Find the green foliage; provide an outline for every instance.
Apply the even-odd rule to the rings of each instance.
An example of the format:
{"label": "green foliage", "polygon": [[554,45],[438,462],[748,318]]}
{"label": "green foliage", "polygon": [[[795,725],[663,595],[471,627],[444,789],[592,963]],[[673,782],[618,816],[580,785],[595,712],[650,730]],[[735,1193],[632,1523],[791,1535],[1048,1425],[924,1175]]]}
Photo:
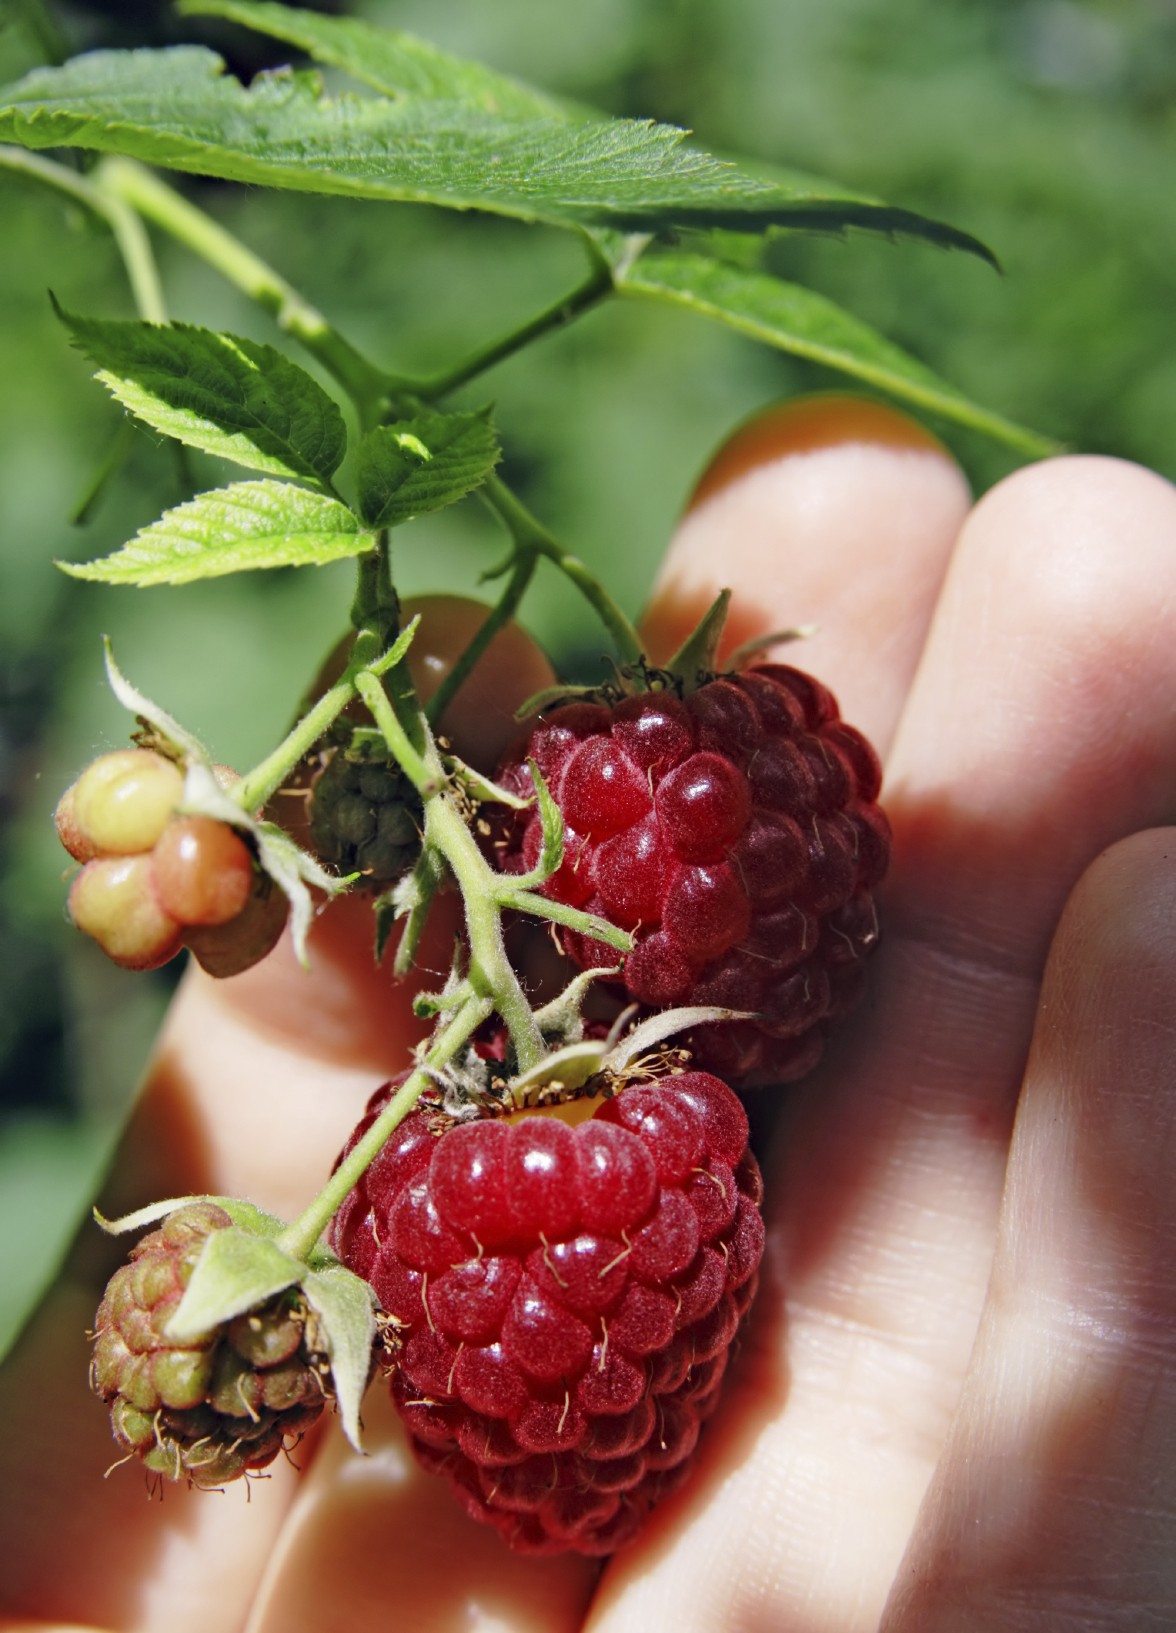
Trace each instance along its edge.
{"label": "green foliage", "polygon": [[[472,209],[571,228],[601,225],[641,231],[665,230],[675,225],[765,227],[772,224],[802,226],[811,215],[823,231],[843,220],[889,232],[897,226],[895,212],[811,180],[765,182],[685,142],[682,129],[648,121],[502,116],[474,104],[403,95],[396,100],[325,96],[314,76],[292,70],[259,77],[248,90],[225,72],[223,62],[213,51],[186,46],[157,51],[93,52],[57,68],[35,70],[5,92],[0,107],[0,136],[31,148],[74,146],[127,155],[149,163],[235,181],[312,192]],[[903,229],[987,255],[969,235],[910,215]]]}
{"label": "green foliage", "polygon": [[333,498],[285,483],[258,479],[208,491],[171,510],[112,555],[86,564],[59,563],[72,576],[106,583],[138,585],[181,584],[251,569],[323,564],[371,550],[373,541],[347,506]]}
{"label": "green foliage", "polygon": [[485,480],[502,455],[488,410],[459,414],[425,413],[371,430],[358,445],[356,474],[360,513],[370,528],[394,527],[422,514],[444,508],[465,496]]}
{"label": "green foliage", "polygon": [[670,248],[649,250],[618,275],[617,286],[624,293],[666,301],[718,320],[752,338],[860,380],[923,409],[944,416],[1003,441],[1029,455],[1040,456],[1057,450],[1054,443],[979,407],[881,335],[815,291],[758,271],[730,265],[690,251]]}
{"label": "green foliage", "polygon": [[99,367],[98,377],[124,407],[150,427],[209,454],[276,475],[328,484],[346,449],[346,429],[337,405],[310,375],[269,345],[189,325],[93,320],[67,313],[57,304],[56,309],[79,348]]}
{"label": "green foliage", "polygon": [[181,0],[179,10],[186,15],[218,16],[294,45],[322,64],[333,66],[388,97],[408,95],[436,101],[451,101],[501,117],[534,118],[583,116],[586,111],[470,60],[459,58],[405,32],[375,26],[360,19],[331,16],[260,0]]}

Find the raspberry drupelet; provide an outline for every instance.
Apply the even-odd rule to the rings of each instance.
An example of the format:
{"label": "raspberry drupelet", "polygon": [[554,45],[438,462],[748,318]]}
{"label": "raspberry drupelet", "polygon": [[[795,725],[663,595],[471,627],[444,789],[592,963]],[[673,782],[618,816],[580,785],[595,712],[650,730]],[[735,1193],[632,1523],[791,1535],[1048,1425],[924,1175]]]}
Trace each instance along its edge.
{"label": "raspberry drupelet", "polygon": [[[527,761],[534,758],[565,820],[564,863],[544,887],[545,894],[604,917],[636,936],[619,978],[631,999],[651,1009],[703,1003],[754,1012],[756,1020],[709,1025],[689,1040],[696,1060],[737,1085],[797,1079],[813,1067],[822,1052],[826,1022],[851,1008],[861,989],[864,961],[879,937],[873,894],[888,865],[891,833],[877,800],[882,778],[878,758],[862,734],[840,721],[837,703],[824,684],[788,666],[772,664],[714,678],[681,699],[670,689],[628,696],[614,706],[596,702],[564,703],[545,712],[499,770],[498,781],[521,796],[532,791]],[[500,866],[519,873],[536,865],[542,846],[541,819],[534,808],[501,819]],[[616,966],[615,951],[565,928],[559,930],[562,949],[583,968]]]}
{"label": "raspberry drupelet", "polygon": [[[763,1243],[760,1172],[747,1146],[747,1117],[729,1087],[708,1073],[692,1072],[624,1089],[575,1126],[547,1113],[460,1123],[438,1137],[426,1110],[408,1116],[339,1210],[331,1244],[347,1266],[368,1280],[399,1333],[391,1390],[420,1462],[445,1476],[466,1508],[523,1552],[609,1554],[629,1540],[655,1503],[686,1476],[701,1425],[714,1409],[737,1328],[754,1294]],[[389,1084],[375,1096],[350,1145],[366,1131],[393,1091]]]}

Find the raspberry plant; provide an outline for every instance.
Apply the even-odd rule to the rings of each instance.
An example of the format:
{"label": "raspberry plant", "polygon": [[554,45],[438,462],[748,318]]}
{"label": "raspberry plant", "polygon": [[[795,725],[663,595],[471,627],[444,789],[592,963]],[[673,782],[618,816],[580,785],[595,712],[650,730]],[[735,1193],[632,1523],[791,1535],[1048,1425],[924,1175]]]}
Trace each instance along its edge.
{"label": "raspberry plant", "polygon": [[[759,1176],[736,1088],[798,1076],[815,1062],[822,1026],[850,1005],[877,928],[872,892],[888,859],[875,758],[818,680],[746,653],[721,674],[713,662],[725,597],[666,668],[651,669],[638,631],[591,568],[553,535],[499,473],[502,449],[492,409],[450,402],[505,358],[605,302],[633,298],[680,306],[1035,453],[1049,445],[968,400],[820,294],[776,279],[758,259],[772,233],[859,229],[992,257],[968,233],[812,178],[719,160],[669,125],[603,117],[399,33],[257,0],[183,0],[182,12],[218,16],[272,36],[359,82],[364,91],[328,96],[314,73],[290,68],[240,85],[205,48],[93,53],[32,73],[0,95],[0,165],[86,207],[115,234],[139,316],[131,321],[55,308],[64,328],[125,412],[152,431],[252,473],[186,499],[104,558],[64,570],[105,585],[179,585],[227,573],[356,561],[351,636],[286,737],[239,777],[106,660],[113,691],[136,721],[133,743],[86,768],[58,805],[58,834],[80,868],[69,891],[72,917],[120,965],[148,969],[187,947],[213,977],[231,977],[269,953],[286,925],[303,960],[315,912],[344,889],[364,893],[378,952],[395,936],[394,979],[409,979],[436,892],[458,892],[464,913],[444,988],[416,999],[435,1030],[397,1082],[380,1088],[319,1194],[289,1223],[234,1198],[170,1199],[108,1227],[151,1230],[111,1282],[97,1316],[93,1377],[121,1447],[156,1476],[211,1486],[262,1467],[331,1402],[357,1445],[361,1395],[380,1363],[421,1460],[444,1474],[465,1506],[522,1549],[603,1554],[622,1544],[688,1465],[754,1291],[763,1238]],[[558,301],[449,369],[412,378],[365,355],[275,270],[162,177],[167,168],[248,185],[486,212],[574,233],[584,252],[584,278]],[[578,586],[611,644],[617,679],[585,699],[554,693],[494,781],[454,756],[443,734],[447,706],[521,603],[542,561]],[[508,548],[486,577],[502,587],[444,681],[423,707],[411,673],[417,622],[402,619],[390,542],[399,525],[476,495],[501,521]],[[167,319],[147,228],[172,236],[250,297],[327,372],[337,397],[276,346]],[[512,960],[506,923],[548,925],[570,959],[563,993],[534,1003]],[[610,982],[638,1002],[641,1014],[598,1000]]]}

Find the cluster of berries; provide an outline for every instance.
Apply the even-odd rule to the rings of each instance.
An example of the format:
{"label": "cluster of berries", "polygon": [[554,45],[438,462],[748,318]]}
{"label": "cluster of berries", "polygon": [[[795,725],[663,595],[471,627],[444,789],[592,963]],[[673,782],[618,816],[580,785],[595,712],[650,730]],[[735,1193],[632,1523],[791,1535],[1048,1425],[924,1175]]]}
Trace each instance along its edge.
{"label": "cluster of berries", "polygon": [[231,975],[251,966],[272,949],[281,934],[289,908],[285,897],[258,868],[248,842],[228,823],[204,815],[179,815],[185,781],[177,763],[152,749],[140,748],[111,751],[92,762],[63,796],[56,810],[57,831],[67,851],[84,866],[71,885],[68,908],[76,926],[97,941],[113,962],[132,970],[154,969],[170,960],[186,945],[213,975]]}
{"label": "cluster of berries", "polygon": [[[466,1509],[524,1552],[609,1554],[630,1539],[654,1504],[686,1475],[701,1426],[714,1409],[741,1321],[754,1296],[763,1246],[762,1185],[737,1090],[803,1076],[820,1056],[827,1025],[853,1004],[878,933],[873,894],[890,857],[877,757],[821,683],[786,665],[763,665],[730,675],[641,674],[642,689],[550,703],[499,767],[498,782],[517,802],[484,810],[476,826],[501,872],[527,874],[548,854],[551,816],[533,796],[536,767],[563,823],[562,861],[538,888],[565,911],[551,926],[566,957],[647,1018],[687,1005],[736,1012],[688,1032],[685,1051],[620,1060],[605,1049],[573,1091],[554,1074],[536,1098],[511,1078],[511,1050],[472,1052],[400,1122],[335,1212],[328,1246],[380,1308],[392,1397],[420,1462],[444,1476]],[[205,1204],[171,1215],[113,1280],[99,1314],[93,1382],[111,1406],[116,1439],[154,1471],[208,1485],[261,1466],[320,1410],[331,1358],[315,1351],[297,1288],[182,1345],[166,1329],[202,1247],[229,1218]],[[99,759],[61,800],[57,822],[64,844],[84,865],[70,895],[74,920],[123,965],[150,968],[188,943],[207,965],[210,937],[236,937],[271,889],[241,834],[211,817],[177,815],[182,779],[175,763],[147,749]],[[384,886],[420,853],[422,800],[393,763],[356,752],[351,738],[326,738],[302,766],[310,840],[321,857]],[[377,1091],[335,1168],[368,1139],[405,1077]],[[584,931],[590,914],[632,935],[624,958]],[[672,1034],[674,1015],[647,1022],[659,1038]]]}

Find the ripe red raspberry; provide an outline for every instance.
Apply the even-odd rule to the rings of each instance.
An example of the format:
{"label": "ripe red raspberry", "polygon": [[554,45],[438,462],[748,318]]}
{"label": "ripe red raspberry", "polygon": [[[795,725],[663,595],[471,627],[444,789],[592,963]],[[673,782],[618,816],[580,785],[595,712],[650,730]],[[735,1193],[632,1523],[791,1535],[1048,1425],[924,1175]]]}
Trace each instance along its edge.
{"label": "ripe red raspberry", "polygon": [[[726,1084],[706,1073],[694,1072],[625,1089],[575,1126],[547,1113],[461,1123],[437,1137],[425,1110],[409,1115],[345,1202],[334,1222],[331,1245],[349,1267],[367,1280],[401,1332],[391,1391],[420,1461],[446,1477],[465,1507],[521,1551],[604,1555],[627,1542],[655,1502],[686,1476],[701,1424],[713,1411],[739,1321],[753,1298],[763,1243],[758,1166],[747,1148],[747,1117]],[[350,1144],[362,1136],[393,1091],[388,1084],[374,1097]]]}
{"label": "ripe red raspberry", "polygon": [[[879,935],[872,893],[889,863],[889,826],[876,801],[882,776],[876,755],[862,735],[840,720],[834,697],[819,681],[785,665],[764,665],[707,682],[681,700],[670,691],[631,695],[615,706],[578,701],[546,710],[500,770],[498,780],[516,794],[531,791],[527,760],[535,759],[565,820],[565,862],[544,887],[547,894],[634,932],[636,941],[620,976],[631,999],[652,1008],[705,1003],[756,1012],[758,1021],[709,1025],[689,1040],[697,1061],[740,1083],[792,1080],[809,1071],[821,1054],[825,1022],[852,1007],[861,986],[864,960]],[[535,808],[504,817],[501,866],[516,873],[534,866],[541,852],[541,822]],[[565,929],[557,932],[565,951],[583,968],[616,965],[614,950]]]}
{"label": "ripe red raspberry", "polygon": [[132,1249],[129,1261],[111,1277],[96,1317],[91,1379],[94,1390],[110,1407],[115,1441],[153,1473],[209,1489],[268,1465],[291,1438],[297,1438],[321,1413],[330,1383],[329,1364],[313,1334],[315,1325],[302,1294],[292,1290],[277,1295],[262,1307],[183,1344],[168,1339],[165,1329],[177,1308],[209,1234],[232,1224],[229,1214],[215,1204],[201,1202],[179,1208]]}

